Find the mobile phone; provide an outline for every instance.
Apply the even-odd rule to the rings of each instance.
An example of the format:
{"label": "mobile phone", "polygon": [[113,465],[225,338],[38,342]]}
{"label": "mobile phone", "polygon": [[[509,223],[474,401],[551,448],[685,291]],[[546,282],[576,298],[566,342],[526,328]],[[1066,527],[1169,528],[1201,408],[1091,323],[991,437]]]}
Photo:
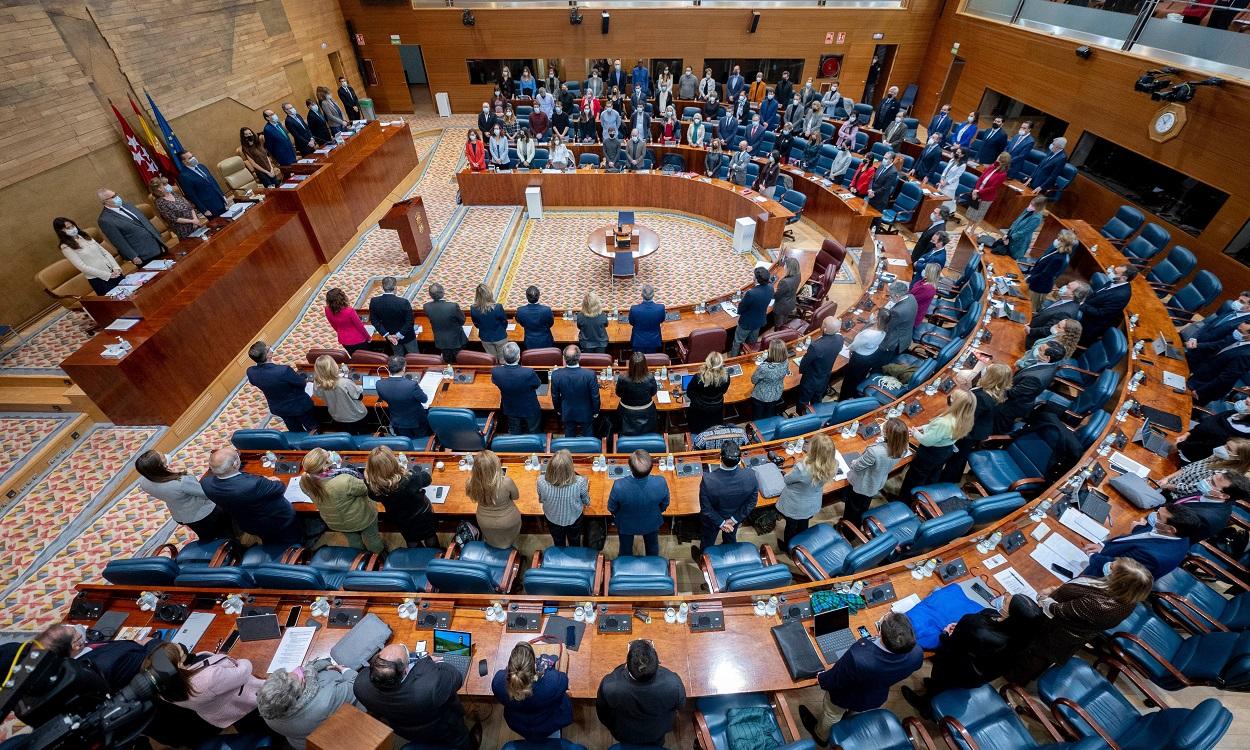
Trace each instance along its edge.
{"label": "mobile phone", "polygon": [[857,628],[858,636],[862,639],[870,637],[870,633],[868,629],[862,625]]}
{"label": "mobile phone", "polygon": [[239,639],[239,631],[236,629],[231,631],[231,632],[218,652],[222,654],[227,654]]}
{"label": "mobile phone", "polygon": [[295,627],[298,623],[298,619],[302,611],[302,605],[295,605],[289,612],[285,624],[286,628]]}

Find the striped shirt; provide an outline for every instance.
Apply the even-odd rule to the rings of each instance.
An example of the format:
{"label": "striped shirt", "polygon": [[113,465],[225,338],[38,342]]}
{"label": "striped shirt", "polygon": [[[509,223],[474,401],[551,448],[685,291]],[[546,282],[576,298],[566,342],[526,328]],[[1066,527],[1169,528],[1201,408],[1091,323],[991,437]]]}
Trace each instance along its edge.
{"label": "striped shirt", "polygon": [[537,481],[537,491],[545,516],[551,523],[561,526],[569,526],[576,522],[581,515],[584,507],[589,505],[588,480],[583,476],[578,475],[573,483],[565,486],[557,487],[549,484],[544,476],[540,476]]}

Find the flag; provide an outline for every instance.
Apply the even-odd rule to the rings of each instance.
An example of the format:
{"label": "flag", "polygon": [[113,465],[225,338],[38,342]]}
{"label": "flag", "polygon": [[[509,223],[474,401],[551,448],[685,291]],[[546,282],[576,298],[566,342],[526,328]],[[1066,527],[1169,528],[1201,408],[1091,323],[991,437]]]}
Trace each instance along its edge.
{"label": "flag", "polygon": [[165,147],[168,155],[173,158],[177,158],[177,154],[184,149],[177,137],[148,92],[144,91],[145,95],[151,108],[155,120],[162,133]]}
{"label": "flag", "polygon": [[135,101],[128,94],[128,98],[137,117],[144,135],[149,150],[164,176],[175,182],[178,178],[178,169],[164,148],[161,139],[156,136],[143,113]]}
{"label": "flag", "polygon": [[125,144],[145,186],[152,178],[161,176],[160,168],[152,158],[146,148],[138,139],[126,120],[110,100],[110,105],[122,128]]}

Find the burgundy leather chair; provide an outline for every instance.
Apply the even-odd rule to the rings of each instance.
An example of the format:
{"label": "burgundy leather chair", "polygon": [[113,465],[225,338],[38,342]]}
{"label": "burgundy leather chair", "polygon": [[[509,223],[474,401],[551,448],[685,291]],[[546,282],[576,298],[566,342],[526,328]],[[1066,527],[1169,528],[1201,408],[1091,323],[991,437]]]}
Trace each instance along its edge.
{"label": "burgundy leather chair", "polygon": [[442,367],[444,363],[441,355],[414,353],[408,353],[405,357],[407,366],[412,367]]}
{"label": "burgundy leather chair", "polygon": [[[838,301],[831,301],[823,304],[812,312],[805,322],[803,319],[796,319],[803,327],[793,326],[804,335],[809,335],[819,330],[822,322],[826,317],[836,316],[838,308]],[[796,321],[791,321],[792,325]]]}
{"label": "burgundy leather chair", "polygon": [[759,336],[755,343],[743,343],[743,352],[757,352],[766,351],[770,343],[774,340],[780,340],[788,344],[797,340],[800,335],[798,331],[788,328],[783,328],[770,331]]}
{"label": "burgundy leather chair", "polygon": [[456,359],[456,364],[463,365],[493,366],[497,364],[496,360],[492,355],[482,352],[467,350],[462,350],[458,352]]}
{"label": "burgundy leather chair", "polygon": [[354,364],[385,365],[389,362],[389,356],[383,353],[362,349],[354,352],[349,358],[349,362]]}
{"label": "burgundy leather chair", "polygon": [[579,365],[589,368],[598,368],[609,367],[614,364],[612,356],[606,353],[584,353],[580,355]]}
{"label": "burgundy leather chair", "polygon": [[671,365],[671,358],[668,354],[660,353],[648,353],[644,355],[646,362],[649,367],[667,367]]}
{"label": "burgundy leather chair", "polygon": [[538,366],[558,366],[563,365],[563,360],[561,348],[556,347],[547,347],[528,350],[521,353],[520,362],[521,365],[533,367]]}
{"label": "burgundy leather chair", "polygon": [[722,352],[726,351],[727,332],[723,329],[718,327],[711,327],[697,329],[691,332],[688,344],[678,341],[677,348],[681,360],[686,363],[703,362],[711,352]]}
{"label": "burgundy leather chair", "polygon": [[337,348],[314,348],[309,350],[306,356],[307,362],[315,365],[316,360],[321,356],[330,356],[336,363],[343,364],[347,363],[349,359],[349,355],[345,350]]}

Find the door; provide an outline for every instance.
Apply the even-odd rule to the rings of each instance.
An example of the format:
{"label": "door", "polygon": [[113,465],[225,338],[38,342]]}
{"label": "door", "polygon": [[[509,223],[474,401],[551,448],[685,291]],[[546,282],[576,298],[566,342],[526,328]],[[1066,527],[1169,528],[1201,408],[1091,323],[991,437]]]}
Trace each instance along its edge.
{"label": "door", "polygon": [[944,82],[940,91],[937,103],[935,107],[935,113],[942,105],[950,103],[956,91],[961,74],[965,64],[965,60],[958,57],[953,57]]}
{"label": "door", "polygon": [[421,45],[405,44],[399,46],[399,52],[413,107],[413,113],[434,111],[434,105],[429,86]]}
{"label": "door", "polygon": [[865,85],[864,94],[860,101],[870,102],[875,110],[888,88],[892,66],[894,61],[897,45],[876,45]]}
{"label": "door", "polygon": [[335,82],[335,87],[337,90],[337,80],[341,77],[345,77],[345,72],[342,63],[341,55],[337,50],[328,54],[328,61],[334,76]]}

